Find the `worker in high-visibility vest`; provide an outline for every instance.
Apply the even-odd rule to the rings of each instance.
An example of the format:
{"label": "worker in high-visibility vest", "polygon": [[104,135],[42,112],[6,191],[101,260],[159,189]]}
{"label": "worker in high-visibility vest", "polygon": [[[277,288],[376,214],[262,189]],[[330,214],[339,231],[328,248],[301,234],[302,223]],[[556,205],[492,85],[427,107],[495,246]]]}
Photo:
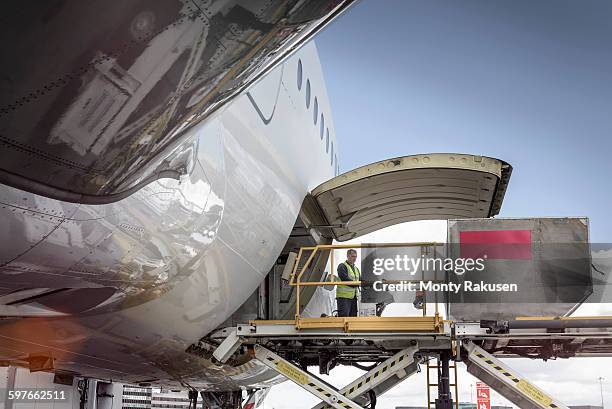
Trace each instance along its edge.
{"label": "worker in high-visibility vest", "polygon": [[[357,317],[357,300],[359,285],[338,285],[336,289],[336,297],[338,313],[339,317]],[[354,248],[347,251],[347,259],[345,262],[338,265],[337,271],[340,281],[360,281],[360,272],[355,263],[357,256],[357,252]]]}

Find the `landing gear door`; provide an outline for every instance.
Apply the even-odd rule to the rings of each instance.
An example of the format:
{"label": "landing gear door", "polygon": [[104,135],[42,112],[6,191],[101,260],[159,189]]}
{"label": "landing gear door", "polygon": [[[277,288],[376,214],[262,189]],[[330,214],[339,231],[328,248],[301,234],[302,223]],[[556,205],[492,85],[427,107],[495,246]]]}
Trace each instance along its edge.
{"label": "landing gear door", "polygon": [[499,213],[512,168],[507,162],[488,157],[463,154],[426,154],[401,157],[381,161],[352,170],[327,181],[315,188],[307,199],[316,203],[327,220],[327,225],[318,226],[323,235],[341,242],[393,225],[409,221],[424,220],[491,217]]}

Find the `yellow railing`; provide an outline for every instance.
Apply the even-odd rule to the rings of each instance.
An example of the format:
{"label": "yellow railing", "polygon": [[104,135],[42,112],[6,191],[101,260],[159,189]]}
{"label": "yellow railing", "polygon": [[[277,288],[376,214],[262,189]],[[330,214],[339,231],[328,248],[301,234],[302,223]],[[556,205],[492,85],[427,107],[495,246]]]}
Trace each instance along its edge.
{"label": "yellow railing", "polygon": [[[414,242],[410,243],[388,243],[366,244],[346,244],[320,245],[300,248],[289,281],[289,286],[296,286],[296,308],[295,317],[296,327],[303,328],[307,328],[311,323],[309,322],[315,320],[322,325],[326,322],[330,325],[339,325],[339,321],[343,322],[345,326],[351,325],[356,318],[346,317],[341,321],[339,317],[335,317],[312,319],[305,319],[300,317],[300,296],[302,287],[319,286],[358,285],[362,285],[363,281],[311,281],[303,282],[302,278],[304,274],[308,270],[316,255],[324,251],[329,251],[328,262],[331,270],[328,276],[333,278],[334,260],[334,250],[341,249],[386,248],[418,247],[435,249],[436,246],[441,246],[441,243],[431,242]],[[437,295],[435,295],[434,305],[435,309],[434,316],[427,317],[426,300],[423,300],[423,317],[433,319],[435,328],[439,329],[442,323],[438,309]],[[401,283],[419,282],[419,280],[381,280],[382,282],[390,284]],[[300,262],[307,252],[311,252],[299,271]],[[432,282],[443,282],[435,276]],[[384,320],[377,316],[377,319]]]}

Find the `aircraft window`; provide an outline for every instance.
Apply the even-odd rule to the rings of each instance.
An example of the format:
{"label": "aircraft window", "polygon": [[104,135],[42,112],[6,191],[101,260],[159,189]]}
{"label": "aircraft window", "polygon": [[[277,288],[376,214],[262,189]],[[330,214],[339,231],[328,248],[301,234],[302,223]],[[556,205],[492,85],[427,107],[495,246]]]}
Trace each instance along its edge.
{"label": "aircraft window", "polygon": [[315,125],[316,125],[318,117],[318,101],[316,97],[315,97],[314,101],[313,116],[313,121]]}
{"label": "aircraft window", "polygon": [[310,82],[311,81],[307,80],[306,85],[306,107],[309,108],[310,106],[310,101],[311,91]]}
{"label": "aircraft window", "polygon": [[323,113],[321,113],[320,130],[320,136],[321,140],[323,139],[325,128],[325,124],[324,117]]}
{"label": "aircraft window", "polygon": [[332,141],[331,146],[331,155],[330,153],[331,159],[330,164],[333,165],[334,157],[334,146]]}
{"label": "aircraft window", "polygon": [[329,131],[327,128],[326,137],[326,153],[329,152]]}
{"label": "aircraft window", "polygon": [[297,77],[297,84],[298,90],[301,90],[302,84],[303,69],[301,60],[302,59],[298,60]]}

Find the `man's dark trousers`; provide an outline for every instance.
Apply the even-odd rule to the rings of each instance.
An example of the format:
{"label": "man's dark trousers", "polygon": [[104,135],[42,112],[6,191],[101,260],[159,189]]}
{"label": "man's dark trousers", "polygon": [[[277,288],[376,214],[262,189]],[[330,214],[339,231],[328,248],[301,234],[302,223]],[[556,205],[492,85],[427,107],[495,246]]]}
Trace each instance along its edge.
{"label": "man's dark trousers", "polygon": [[344,298],[336,298],[337,302],[338,312],[338,317],[357,317],[357,296],[352,299]]}

